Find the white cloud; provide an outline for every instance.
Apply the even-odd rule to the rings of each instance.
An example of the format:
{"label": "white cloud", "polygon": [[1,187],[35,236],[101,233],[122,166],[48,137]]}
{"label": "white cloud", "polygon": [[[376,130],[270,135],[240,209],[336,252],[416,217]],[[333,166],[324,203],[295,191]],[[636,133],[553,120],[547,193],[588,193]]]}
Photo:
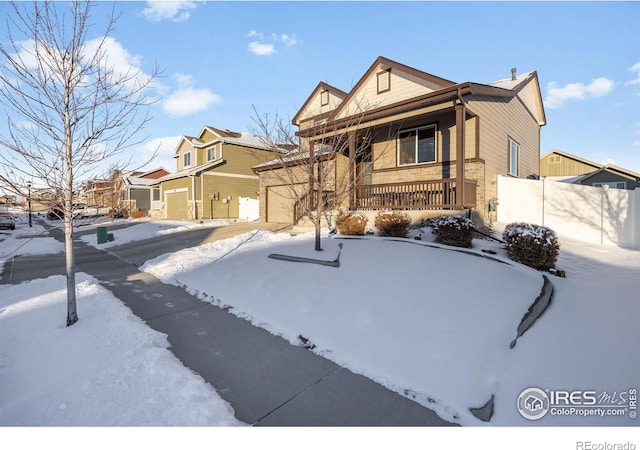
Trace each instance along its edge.
{"label": "white cloud", "polygon": [[260,56],[269,56],[277,53],[277,46],[282,46],[291,47],[297,44],[297,40],[296,37],[288,34],[282,34],[272,33],[269,36],[265,37],[264,33],[256,30],[251,30],[247,36],[256,39],[248,44],[248,49],[253,53]]}
{"label": "white cloud", "polygon": [[640,140],[636,141],[635,140],[632,144],[632,146],[640,148]]}
{"label": "white cloud", "polygon": [[[118,78],[124,78],[129,79],[130,89],[135,84],[142,85],[149,84],[149,87],[161,88],[158,82],[149,83],[151,76],[143,72],[141,68],[142,57],[131,53],[123,47],[121,43],[111,36],[93,39],[86,41],[82,52],[82,56],[85,64],[94,64],[91,60],[99,53],[98,61],[102,66],[112,70],[114,83]],[[17,46],[20,50],[18,54],[12,57],[22,60],[24,65],[29,69],[36,70],[38,66],[35,54],[35,44],[33,40],[26,40],[17,43]],[[59,52],[48,52],[40,51],[40,57],[45,59],[50,57],[49,54],[59,55]],[[48,65],[55,66],[55,64],[50,63],[41,65],[46,68]],[[94,80],[85,79],[86,83],[92,83]]]}
{"label": "white cloud", "polygon": [[142,12],[143,16],[152,22],[158,22],[164,20],[170,20],[174,22],[182,22],[188,20],[190,16],[190,10],[196,8],[196,2],[192,1],[146,1],[147,7]]}
{"label": "white cloud", "polygon": [[276,53],[274,45],[270,44],[266,44],[260,43],[256,41],[253,41],[248,44],[248,49],[253,53],[260,56],[268,56]]}
{"label": "white cloud", "polygon": [[627,85],[633,85],[640,84],[640,62],[638,62],[632,66],[629,70],[629,71],[634,73],[636,74],[636,78],[625,83]]}
{"label": "white cloud", "polygon": [[156,138],[144,144],[143,146],[136,149],[136,153],[138,156],[138,161],[140,164],[145,163],[153,156],[154,152],[157,152],[156,156],[152,161],[147,164],[143,170],[152,170],[158,167],[162,167],[171,172],[176,170],[176,165],[173,156],[175,150],[182,136],[170,136],[166,137]]}
{"label": "white cloud", "polygon": [[297,43],[297,39],[295,37],[287,35],[288,34],[282,34],[280,37],[281,41],[288,47],[290,47],[296,44]]}
{"label": "white cloud", "polygon": [[590,84],[586,85],[582,83],[569,83],[559,88],[555,82],[550,82],[547,86],[547,96],[544,101],[545,106],[552,109],[562,107],[567,100],[575,99],[584,100],[591,98],[595,98],[603,96],[611,92],[615,84],[614,81],[604,77],[600,77],[592,80]]}
{"label": "white cloud", "polygon": [[[138,55],[134,55],[129,52],[115,39],[111,37],[107,37],[102,44],[102,50],[105,56],[101,62],[105,62],[112,67],[115,75],[125,77],[132,73],[138,72],[137,76],[138,82],[146,82],[150,77],[142,72],[140,68],[142,58]],[[86,55],[95,55],[98,50],[98,46],[102,43],[102,37],[86,42]]]}
{"label": "white cloud", "polygon": [[217,103],[221,100],[220,97],[209,90],[204,88],[199,89],[195,89],[191,87],[182,87],[167,97],[162,104],[162,109],[167,113],[173,116],[182,117],[206,110],[212,105]]}
{"label": "white cloud", "polygon": [[193,78],[191,75],[187,74],[183,74],[179,73],[174,76],[177,82],[181,87],[185,87],[190,86],[193,84]]}

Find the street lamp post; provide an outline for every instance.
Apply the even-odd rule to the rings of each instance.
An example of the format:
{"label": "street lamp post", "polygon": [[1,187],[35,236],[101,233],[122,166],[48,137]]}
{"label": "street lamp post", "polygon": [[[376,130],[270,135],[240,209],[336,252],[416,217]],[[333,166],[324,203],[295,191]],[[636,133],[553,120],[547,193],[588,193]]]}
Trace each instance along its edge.
{"label": "street lamp post", "polygon": [[32,184],[29,180],[27,183],[28,193],[28,211],[29,227],[32,227],[32,210],[31,199],[31,195],[30,191],[31,191]]}

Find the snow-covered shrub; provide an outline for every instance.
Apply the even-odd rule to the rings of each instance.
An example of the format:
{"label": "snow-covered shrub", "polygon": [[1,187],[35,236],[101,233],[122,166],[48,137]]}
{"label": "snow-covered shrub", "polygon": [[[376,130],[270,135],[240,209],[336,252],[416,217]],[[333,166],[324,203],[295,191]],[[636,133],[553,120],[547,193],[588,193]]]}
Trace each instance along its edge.
{"label": "snow-covered shrub", "polygon": [[336,227],[339,234],[346,235],[364,235],[366,227],[367,221],[366,217],[365,217],[360,214],[355,212],[347,213],[340,211],[336,219]]}
{"label": "snow-covered shrub", "polygon": [[470,219],[460,216],[443,216],[431,220],[432,233],[436,236],[436,241],[448,245],[460,247],[471,247],[474,234],[475,227],[473,223]]}
{"label": "snow-covered shrub", "polygon": [[554,231],[547,227],[525,223],[511,223],[505,227],[503,234],[503,238],[505,242],[508,256],[515,261],[519,262],[539,270],[547,270],[555,266],[559,252],[559,245],[557,237]]}
{"label": "snow-covered shrub", "polygon": [[407,237],[408,232],[411,224],[411,220],[408,214],[399,211],[383,210],[378,212],[375,219],[375,226],[378,230],[378,234],[382,236]]}

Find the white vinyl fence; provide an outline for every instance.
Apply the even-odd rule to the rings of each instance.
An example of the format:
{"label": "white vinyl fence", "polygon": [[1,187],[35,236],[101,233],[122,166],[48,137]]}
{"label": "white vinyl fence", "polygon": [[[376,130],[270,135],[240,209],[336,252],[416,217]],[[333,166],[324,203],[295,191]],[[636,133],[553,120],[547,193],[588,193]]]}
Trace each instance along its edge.
{"label": "white vinyl fence", "polygon": [[246,197],[239,197],[239,218],[244,219],[248,221],[255,221],[259,219],[259,200]]}
{"label": "white vinyl fence", "polygon": [[630,190],[585,186],[554,181],[521,179],[498,176],[498,195],[497,220],[502,223],[523,222],[547,226],[560,234],[591,243],[611,244],[640,249],[640,189]]}

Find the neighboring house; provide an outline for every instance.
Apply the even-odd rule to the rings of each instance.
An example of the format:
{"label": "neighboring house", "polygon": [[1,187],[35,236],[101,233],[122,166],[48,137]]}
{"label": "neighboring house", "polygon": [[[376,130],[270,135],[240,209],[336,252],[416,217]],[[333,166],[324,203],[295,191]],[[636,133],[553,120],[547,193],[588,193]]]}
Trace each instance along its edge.
{"label": "neighboring house", "polygon": [[540,175],[551,180],[597,187],[608,186],[613,188],[633,190],[640,187],[640,174],[624,168],[609,164],[604,165],[578,157],[574,155],[555,149],[541,157],[540,169]]}
{"label": "neighboring house", "polygon": [[[342,135],[349,140],[349,148],[343,157],[352,159],[349,172],[337,174],[336,179],[348,178],[356,186],[345,207],[350,210],[377,210],[385,208],[417,211],[411,215],[417,218],[453,210],[471,210],[477,222],[487,221],[490,201],[497,196],[497,175],[504,175],[525,178],[539,173],[540,153],[540,128],[547,124],[536,71],[519,74],[512,68],[510,77],[487,84],[470,82],[456,83],[379,56],[348,93],[324,83],[319,83],[293,119],[302,148],[315,151],[325,145],[328,136]],[[275,182],[274,172],[283,169],[275,162],[254,168],[261,178],[261,213],[263,220],[296,222],[293,211],[296,200],[279,193],[284,187]],[[356,157],[355,145],[365,136],[370,140],[368,155]]]}
{"label": "neighboring house", "polygon": [[15,196],[11,195],[0,195],[0,213],[6,213],[10,212],[11,209],[17,206],[17,202]]}
{"label": "neighboring house", "polygon": [[160,194],[160,188],[157,184],[159,178],[171,174],[163,168],[159,168],[146,172],[130,172],[122,175],[120,183],[120,208],[126,212],[128,216],[135,216],[158,215],[161,209]]}
{"label": "neighboring house", "polygon": [[220,129],[210,126],[205,126],[197,137],[183,136],[175,149],[176,172],[157,179],[154,187],[160,187],[158,192],[161,211],[159,217],[170,219],[184,219],[193,220],[223,218],[240,218],[240,200],[253,199],[256,203],[259,190],[259,179],[253,171],[251,167],[273,158],[273,153],[261,138],[249,134]]}
{"label": "neighboring house", "polygon": [[57,203],[56,195],[48,189],[33,189],[31,192],[31,211],[36,213],[41,212],[45,212],[49,211],[51,207]]}
{"label": "neighboring house", "polygon": [[86,182],[79,195],[77,200],[90,206],[101,207],[110,207],[118,196],[117,188],[113,179],[94,179]]}
{"label": "neighboring house", "polygon": [[14,195],[0,195],[0,205],[7,206],[15,206],[18,204]]}

